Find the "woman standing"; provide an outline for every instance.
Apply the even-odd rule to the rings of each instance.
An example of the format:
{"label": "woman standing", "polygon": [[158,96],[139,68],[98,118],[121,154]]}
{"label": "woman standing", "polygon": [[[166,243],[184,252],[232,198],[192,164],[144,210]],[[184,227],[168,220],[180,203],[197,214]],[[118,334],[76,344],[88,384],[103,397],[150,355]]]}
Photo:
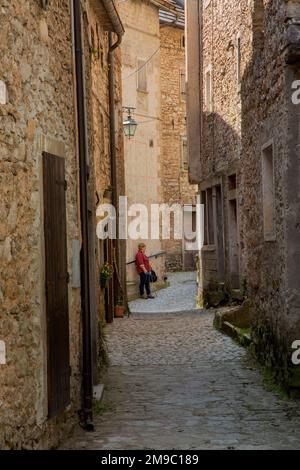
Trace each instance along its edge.
{"label": "woman standing", "polygon": [[[153,299],[154,297],[151,293],[150,284],[150,280],[152,267],[149,261],[149,258],[145,255],[146,246],[143,242],[138,245],[138,251],[135,258],[136,266],[137,271],[140,277],[140,283],[139,287],[140,293],[140,297],[144,299]],[[145,293],[145,288],[146,290],[146,296]]]}

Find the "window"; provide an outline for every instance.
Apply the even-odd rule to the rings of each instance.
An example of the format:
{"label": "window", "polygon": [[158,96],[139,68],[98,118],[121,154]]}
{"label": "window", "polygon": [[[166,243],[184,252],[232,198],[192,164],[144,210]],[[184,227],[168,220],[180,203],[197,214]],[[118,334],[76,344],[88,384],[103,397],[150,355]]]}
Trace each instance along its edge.
{"label": "window", "polygon": [[236,174],[233,174],[228,177],[228,187],[230,191],[233,190],[237,189],[237,183]]}
{"label": "window", "polygon": [[212,188],[208,188],[210,189],[207,189],[207,194],[206,198],[207,202],[207,224],[208,238],[208,242],[210,245],[214,245],[215,241],[214,236],[214,225],[213,214],[214,216],[213,209],[213,193]]}
{"label": "window", "polygon": [[205,73],[205,104],[208,112],[212,112],[212,107],[213,109],[212,102],[212,72],[211,67],[212,66],[208,67]]}
{"label": "window", "polygon": [[237,42],[237,82],[239,86],[241,83],[241,39],[238,35]]}
{"label": "window", "polygon": [[214,223],[213,202],[213,188],[211,187],[201,192],[201,202],[204,206],[204,245],[215,245],[214,227]]}
{"label": "window", "polygon": [[180,91],[181,99],[182,101],[186,101],[186,74],[184,69],[180,69]]}
{"label": "window", "polygon": [[99,43],[99,46],[100,60],[101,67],[103,70],[104,66],[104,51],[102,43]]}
{"label": "window", "polygon": [[147,68],[146,61],[144,60],[139,59],[138,62],[137,84],[137,87],[138,91],[147,92]]}
{"label": "window", "polygon": [[181,138],[181,159],[182,165],[181,165],[183,170],[188,170],[188,148],[187,137],[185,136]]}
{"label": "window", "polygon": [[274,179],[274,169],[273,146],[273,142],[270,142],[264,146],[262,150],[262,178],[263,200],[263,212],[264,234],[265,241],[269,241],[274,239],[275,233],[274,213],[275,199],[274,188],[275,190]]}
{"label": "window", "polygon": [[206,191],[201,191],[201,204],[204,205],[204,245],[206,245],[208,244],[207,229],[207,221],[206,204]]}
{"label": "window", "polygon": [[181,46],[184,50],[185,48],[185,37],[184,33],[181,37]]}
{"label": "window", "polygon": [[98,26],[96,23],[96,36],[93,28],[91,28],[91,51],[92,55],[95,60],[99,60],[100,58],[100,46],[99,39]]}

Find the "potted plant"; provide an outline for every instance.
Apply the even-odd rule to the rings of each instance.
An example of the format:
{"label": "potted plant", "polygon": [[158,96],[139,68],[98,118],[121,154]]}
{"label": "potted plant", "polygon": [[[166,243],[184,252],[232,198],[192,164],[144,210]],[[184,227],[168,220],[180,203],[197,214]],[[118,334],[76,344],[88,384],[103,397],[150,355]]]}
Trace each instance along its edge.
{"label": "potted plant", "polygon": [[125,307],[124,307],[122,298],[119,298],[114,308],[114,316],[117,318],[123,318],[125,310]]}
{"label": "potted plant", "polygon": [[112,278],[113,274],[113,268],[111,264],[107,262],[105,262],[100,271],[100,285],[102,289],[106,288],[107,284],[108,281]]}
{"label": "potted plant", "polygon": [[110,200],[112,199],[112,190],[113,192],[112,186],[107,186],[109,187],[105,189],[103,195],[104,198]]}

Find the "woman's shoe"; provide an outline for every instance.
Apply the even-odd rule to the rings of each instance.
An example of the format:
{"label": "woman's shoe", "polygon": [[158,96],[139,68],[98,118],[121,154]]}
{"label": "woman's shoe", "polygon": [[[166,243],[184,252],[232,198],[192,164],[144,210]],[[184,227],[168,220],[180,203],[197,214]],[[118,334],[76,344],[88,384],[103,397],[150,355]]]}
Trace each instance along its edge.
{"label": "woman's shoe", "polygon": [[152,295],[150,295],[146,298],[151,299],[153,299],[156,298]]}

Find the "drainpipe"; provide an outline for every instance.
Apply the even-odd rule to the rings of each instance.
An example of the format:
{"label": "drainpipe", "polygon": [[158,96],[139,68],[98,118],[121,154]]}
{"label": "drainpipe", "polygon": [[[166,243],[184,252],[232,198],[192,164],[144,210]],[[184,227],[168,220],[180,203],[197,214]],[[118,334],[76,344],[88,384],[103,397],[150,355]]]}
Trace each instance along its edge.
{"label": "drainpipe", "polygon": [[[110,151],[111,173],[111,179],[113,191],[112,196],[112,202],[118,215],[119,207],[117,189],[117,176],[116,153],[116,141],[115,134],[116,130],[115,123],[115,94],[114,90],[115,86],[114,61],[114,51],[121,43],[124,30],[120,29],[116,42],[113,42],[113,33],[109,31],[109,41],[108,64],[109,91],[110,129]],[[117,239],[114,240],[115,258],[118,269],[120,266],[120,250],[118,238],[119,228],[119,221],[117,215],[116,222],[116,229]],[[116,281],[114,292],[114,299],[116,300],[119,294],[120,287]]]}
{"label": "drainpipe", "polygon": [[121,38],[125,31],[121,20],[113,0],[101,0],[102,4],[103,4],[108,16],[109,16],[111,23],[112,23],[114,32],[118,35],[118,40],[114,48],[118,46],[121,42]]}
{"label": "drainpipe", "polygon": [[80,0],[73,0],[73,18],[75,53],[76,85],[77,109],[77,121],[80,177],[80,209],[82,238],[81,261],[81,296],[82,312],[83,372],[83,401],[82,405],[83,419],[83,426],[86,431],[94,431],[92,407],[93,390],[92,369],[91,325],[91,313],[89,283],[89,243],[88,220],[88,195],[87,191],[88,173],[87,160],[88,162],[88,152],[86,128],[87,119],[85,107],[85,96],[83,50],[81,12],[81,5]]}

